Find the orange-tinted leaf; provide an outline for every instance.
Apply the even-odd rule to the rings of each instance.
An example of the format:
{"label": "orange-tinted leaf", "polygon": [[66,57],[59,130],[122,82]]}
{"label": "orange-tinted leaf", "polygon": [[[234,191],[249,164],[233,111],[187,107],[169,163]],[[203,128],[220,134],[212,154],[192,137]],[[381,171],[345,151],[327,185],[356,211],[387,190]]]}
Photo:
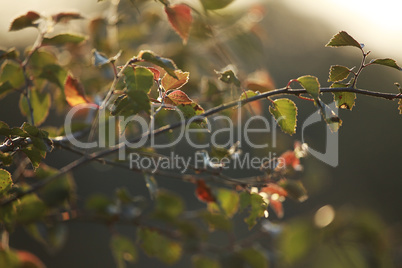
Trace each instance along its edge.
{"label": "orange-tinted leaf", "polygon": [[176,105],[184,104],[182,105],[190,104],[193,102],[188,96],[187,94],[180,90],[175,90],[165,97],[165,103],[168,104],[178,106]]}
{"label": "orange-tinted leaf", "polygon": [[278,218],[282,218],[284,215],[283,209],[282,202],[278,201],[280,200],[275,200],[271,199],[269,203],[269,205],[274,211]]}
{"label": "orange-tinted leaf", "polygon": [[272,78],[268,72],[264,70],[257,70],[257,71],[253,73],[248,76],[246,81],[245,82],[245,88],[255,91],[264,92],[269,91],[275,89],[275,84]]}
{"label": "orange-tinted leaf", "polygon": [[157,69],[152,67],[148,67],[146,68],[152,72],[154,76],[154,80],[158,80],[160,77],[160,71]]}
{"label": "orange-tinted leaf", "polygon": [[212,195],[211,190],[205,183],[204,180],[197,180],[197,186],[195,194],[200,201],[208,203],[211,202],[215,202],[216,200],[214,196]]}
{"label": "orange-tinted leaf", "polygon": [[281,160],[282,158],[286,167],[292,166],[295,170],[301,169],[300,168],[300,161],[298,157],[297,159],[295,152],[293,151],[286,151],[280,156]]}
{"label": "orange-tinted leaf", "polygon": [[179,4],[179,5],[166,6],[165,9],[169,21],[174,30],[178,33],[185,43],[187,42],[192,22],[191,8],[188,6],[183,4]]}
{"label": "orange-tinted leaf", "polygon": [[75,78],[70,74],[67,77],[64,87],[65,97],[66,95],[66,100],[70,106],[75,106],[84,103],[88,103],[90,102],[86,99],[84,89],[81,83]]}
{"label": "orange-tinted leaf", "polygon": [[26,13],[26,14],[19,17],[14,20],[11,25],[9,31],[15,31],[23,29],[29,27],[38,27],[36,26],[38,25],[33,23],[40,18],[40,15],[38,13],[31,11],[30,11]]}
{"label": "orange-tinted leaf", "polygon": [[31,253],[26,251],[18,250],[17,253],[19,259],[21,263],[21,267],[43,268],[45,268],[46,267],[40,259],[36,256]]}
{"label": "orange-tinted leaf", "polygon": [[275,193],[281,196],[287,196],[287,191],[285,189],[278,185],[273,183],[268,183],[266,187],[263,187],[260,191],[260,192],[264,192],[268,194],[273,194]]}
{"label": "orange-tinted leaf", "polygon": [[180,70],[176,70],[174,71],[178,79],[175,78],[166,73],[162,79],[161,83],[165,90],[175,89],[179,89],[180,88],[188,82],[189,76],[189,72],[183,72]]}

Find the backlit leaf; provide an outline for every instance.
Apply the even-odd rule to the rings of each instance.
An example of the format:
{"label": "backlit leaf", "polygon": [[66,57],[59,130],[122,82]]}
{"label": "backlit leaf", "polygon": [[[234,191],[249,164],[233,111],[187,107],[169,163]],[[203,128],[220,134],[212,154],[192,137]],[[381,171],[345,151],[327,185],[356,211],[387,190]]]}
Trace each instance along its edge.
{"label": "backlit leaf", "polygon": [[245,248],[239,251],[239,253],[248,265],[248,267],[253,268],[268,268],[268,260],[266,256],[262,251],[255,248]]}
{"label": "backlit leaf", "polygon": [[183,212],[184,206],[183,200],[180,197],[173,193],[165,191],[158,191],[155,202],[155,214],[160,218],[168,220],[174,219],[180,215]]}
{"label": "backlit leaf", "polygon": [[370,64],[375,64],[387,66],[393,68],[394,68],[401,71],[402,69],[400,66],[398,66],[395,60],[388,58],[384,58],[386,59],[375,59],[371,61],[370,60]]}
{"label": "backlit leaf", "polygon": [[217,212],[222,211],[230,218],[234,216],[237,212],[239,207],[239,196],[237,192],[235,191],[223,188],[219,188],[216,192],[216,196],[217,202],[215,203],[208,203],[208,209],[213,212]]}
{"label": "backlit leaf", "polygon": [[216,230],[229,231],[233,229],[233,226],[231,220],[227,216],[220,213],[215,213],[206,211],[202,211],[199,215],[199,217],[205,221],[208,225],[210,230],[212,231]]}
{"label": "backlit leaf", "polygon": [[168,17],[168,20],[172,27],[180,36],[183,40],[184,43],[187,43],[191,27],[192,22],[193,20],[190,7],[184,4],[177,4],[179,5],[175,5],[165,6],[165,11]]}
{"label": "backlit leaf", "polygon": [[177,68],[175,64],[172,60],[155,55],[155,53],[151,51],[147,50],[139,51],[138,58],[156,65],[163,68],[168,74],[175,78],[177,78],[176,74],[174,72]]}
{"label": "backlit leaf", "polygon": [[19,57],[19,53],[17,49],[14,47],[7,50],[0,49],[0,60],[7,59],[17,59]]}
{"label": "backlit leaf", "polygon": [[11,178],[11,174],[7,171],[3,169],[0,169],[0,196],[4,195],[11,187],[13,183],[12,179]]}
{"label": "backlit leaf", "polygon": [[[9,90],[10,84],[13,88],[18,89],[24,86],[25,84],[25,80],[24,76],[23,71],[20,65],[15,62],[10,60],[5,60],[1,67],[0,82],[5,83],[3,87],[3,92]],[[9,84],[6,83],[8,80]]]}
{"label": "backlit leaf", "polygon": [[42,42],[42,45],[64,45],[68,43],[77,44],[78,44],[85,40],[86,38],[83,36],[78,35],[74,34],[60,34],[53,37],[49,38],[47,38],[45,37]]}
{"label": "backlit leaf", "polygon": [[[182,113],[185,119],[188,119],[198,115],[204,114],[204,110],[201,106],[194,102],[193,102],[189,104],[181,104],[177,105],[177,107]],[[204,118],[203,119],[197,120],[192,121],[189,125],[190,128],[195,127],[206,127],[207,120],[208,119]]]}
{"label": "backlit leaf", "polygon": [[271,199],[270,198],[269,205],[274,211],[278,218],[283,218],[284,214],[282,202],[276,199]]}
{"label": "backlit leaf", "polygon": [[[282,155],[278,158],[282,159],[284,166],[281,168],[293,168],[295,170],[300,170],[301,168],[300,161],[297,157],[294,151],[289,150],[281,154]],[[280,168],[282,167],[278,166],[278,168]]]}
{"label": "backlit leaf", "polygon": [[307,75],[305,76],[304,76],[297,78],[298,81],[307,92],[316,100],[318,99],[320,89],[320,85],[317,78],[313,76]]}
{"label": "backlit leaf", "polygon": [[40,150],[34,147],[27,147],[20,150],[25,153],[25,155],[29,158],[34,169],[35,170],[39,165],[43,158],[42,154]]}
{"label": "backlit leaf", "polygon": [[330,68],[330,70],[328,82],[336,82],[341,81],[347,78],[350,73],[350,71],[348,67],[337,65],[332,65]]}
{"label": "backlit leaf", "polygon": [[[352,109],[355,104],[356,94],[352,92],[333,92],[335,102],[337,107],[339,108],[352,110]],[[336,88],[347,87],[347,85],[343,84],[335,83],[331,85],[331,88]]]}
{"label": "backlit leaf", "polygon": [[402,114],[402,99],[400,99],[398,103],[399,105],[398,110],[399,108],[399,114]]}
{"label": "backlit leaf", "polygon": [[54,84],[58,86],[59,88],[64,89],[64,83],[68,74],[66,70],[59,65],[55,64],[51,64],[43,66],[40,76],[38,77],[43,78]]}
{"label": "backlit leaf", "polygon": [[201,2],[204,8],[210,10],[214,10],[221,9],[227,6],[235,0],[201,0]]}
{"label": "backlit leaf", "polygon": [[281,196],[287,196],[287,191],[285,189],[278,185],[274,183],[268,183],[266,187],[261,188],[260,192],[264,192],[271,195],[276,193],[277,194]]}
{"label": "backlit leaf", "polygon": [[203,202],[207,203],[216,201],[215,197],[213,196],[210,188],[206,185],[204,180],[201,179],[196,181],[197,187],[195,193],[198,199]]}
{"label": "backlit leaf", "polygon": [[38,13],[31,11],[30,11],[25,14],[13,20],[9,29],[9,31],[15,31],[23,29],[29,27],[37,27],[38,25],[34,23],[34,22],[40,18],[40,16]]}
{"label": "backlit leaf", "polygon": [[[50,93],[44,92],[40,92],[37,90],[31,90],[30,93],[30,100],[33,111],[34,122],[37,126],[43,123],[46,119],[49,113],[49,112],[51,105],[51,100]],[[20,102],[20,109],[22,114],[26,116],[29,120],[30,122],[31,118],[31,112],[30,112],[27,100],[25,96],[21,95]]]}
{"label": "backlit leaf", "polygon": [[166,91],[172,89],[178,89],[180,88],[188,82],[189,76],[189,72],[183,72],[180,70],[176,70],[173,72],[175,72],[177,79],[173,77],[166,73],[162,79],[161,83],[163,87]]}
{"label": "backlit leaf", "polygon": [[0,98],[4,97],[5,96],[9,93],[12,92],[12,91],[14,88],[10,82],[8,81],[4,81],[6,82],[1,82],[0,85]]}
{"label": "backlit leaf", "polygon": [[248,98],[253,97],[259,94],[257,94],[257,93],[251,90],[247,90],[247,91],[242,93],[239,99],[240,101]]}
{"label": "backlit leaf", "polygon": [[199,255],[194,255],[191,260],[194,268],[221,268],[221,267],[220,263],[216,260],[211,258]]}
{"label": "backlit leaf", "polygon": [[148,93],[153,85],[154,80],[153,79],[154,77],[152,72],[146,68],[142,67],[137,67],[133,68],[126,68],[124,71],[125,78],[124,80],[127,87],[129,97],[134,97],[132,93],[133,92],[137,90],[142,91],[146,93]]}
{"label": "backlit leaf", "polygon": [[294,102],[289,99],[283,98],[285,99],[278,99],[273,101],[273,106],[270,106],[269,109],[270,113],[272,114],[279,125],[284,132],[290,134],[290,135],[294,134],[296,130],[297,112],[297,108]]}
{"label": "backlit leaf", "polygon": [[257,220],[264,216],[264,212],[267,208],[267,204],[264,201],[261,195],[254,193],[250,193],[245,191],[241,193],[240,194],[240,210],[242,211],[249,207],[250,207],[249,212],[249,216],[243,220],[247,223],[249,230],[257,224]]}
{"label": "backlit leaf", "polygon": [[193,101],[189,98],[187,94],[180,90],[175,90],[165,97],[165,103],[169,105],[172,105],[176,106],[181,104],[185,105],[187,104],[191,104]]}
{"label": "backlit leaf", "polygon": [[17,222],[24,224],[27,224],[32,223],[41,219],[42,219],[45,214],[46,210],[46,207],[44,203],[40,200],[36,194],[28,194],[30,195],[26,195],[20,199],[20,201],[17,206]]}
{"label": "backlit leaf", "polygon": [[159,233],[155,230],[152,230],[148,228],[140,227],[137,232],[137,238],[142,248],[146,254],[150,257],[156,257],[161,261],[167,264],[172,264],[178,261],[182,254],[182,248],[179,243],[174,241]]}
{"label": "backlit leaf", "polygon": [[134,244],[131,240],[123,236],[119,235],[113,235],[110,242],[110,247],[115,260],[116,264],[118,268],[125,268],[126,266],[126,262],[135,263],[138,257],[138,254]]}
{"label": "backlit leaf", "polygon": [[89,103],[89,102],[86,98],[83,86],[82,85],[79,81],[70,74],[68,74],[66,81],[64,85],[64,91],[66,98],[66,100],[70,106],[74,106],[85,103]]}
{"label": "backlit leaf", "polygon": [[13,162],[13,155],[12,155],[9,153],[4,153],[0,151],[0,164],[1,162],[3,166],[10,166]]}
{"label": "backlit leaf", "polygon": [[346,32],[344,31],[342,31],[332,37],[330,41],[326,44],[327,47],[331,47],[348,46],[352,46],[362,49],[362,45],[358,42],[351,36]]}

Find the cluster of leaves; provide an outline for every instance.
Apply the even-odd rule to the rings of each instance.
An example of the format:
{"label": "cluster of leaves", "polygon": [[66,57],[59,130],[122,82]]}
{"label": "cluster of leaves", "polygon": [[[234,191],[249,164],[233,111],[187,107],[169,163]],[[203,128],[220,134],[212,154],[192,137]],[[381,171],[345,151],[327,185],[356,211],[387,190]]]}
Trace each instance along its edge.
{"label": "cluster of leaves", "polygon": [[[145,182],[155,203],[150,210],[143,198],[131,196],[126,189],[116,189],[114,200],[102,195],[95,195],[89,198],[85,209],[77,208],[75,202],[75,186],[70,166],[59,171],[41,163],[54,146],[65,146],[74,151],[83,154],[71,145],[66,145],[63,137],[52,139],[63,131],[41,126],[48,116],[52,103],[73,106],[84,104],[93,106],[98,112],[106,110],[109,116],[129,117],[136,115],[150,118],[152,105],[157,105],[165,113],[180,111],[191,127],[204,127],[208,123],[205,111],[198,102],[190,98],[185,89],[189,82],[190,73],[179,69],[174,61],[149,50],[141,50],[123,65],[117,65],[122,53],[109,57],[94,48],[92,52],[93,64],[101,71],[112,70],[114,78],[101,104],[97,99],[100,93],[88,95],[89,91],[67,66],[59,63],[56,51],[60,49],[77,49],[85,43],[86,37],[69,33],[51,35],[55,25],[84,17],[77,13],[59,13],[49,17],[45,17],[36,12],[31,11],[11,22],[10,32],[32,27],[39,29],[38,40],[22,59],[16,49],[0,50],[1,71],[0,76],[0,98],[17,91],[20,95],[19,108],[28,120],[20,127],[11,127],[0,120],[0,135],[6,137],[0,148],[0,166],[8,167],[15,164],[16,172],[12,175],[5,169],[0,169],[0,201],[5,205],[0,208],[0,223],[4,234],[12,231],[20,224],[37,240],[52,249],[61,247],[66,235],[64,222],[78,218],[100,221],[114,228],[119,223],[127,223],[137,228],[136,242],[132,241],[113,228],[110,246],[118,267],[125,267],[125,262],[135,262],[138,258],[137,248],[141,247],[148,256],[155,257],[164,263],[171,264],[178,262],[184,252],[196,252],[192,259],[194,267],[267,267],[267,256],[259,244],[246,241],[233,242],[229,238],[226,244],[214,247],[209,243],[216,232],[225,232],[229,237],[234,235],[234,217],[242,217],[245,224],[261,237],[269,233],[260,226],[254,228],[264,217],[268,217],[268,209],[272,209],[279,219],[285,214],[281,203],[288,197],[297,201],[304,201],[307,197],[307,192],[300,181],[291,179],[293,172],[301,170],[300,158],[306,155],[306,147],[296,142],[294,150],[285,152],[272,163],[264,163],[261,167],[261,175],[243,180],[228,178],[221,172],[222,163],[209,162],[207,152],[205,160],[211,169],[193,169],[193,173],[180,176],[181,180],[193,183],[196,197],[206,204],[206,209],[192,212],[185,210],[184,202],[177,194],[159,189],[153,174],[147,170],[136,170],[144,173]],[[246,104],[266,97],[270,102],[269,110],[283,131],[291,135],[296,132],[297,118],[297,105],[288,98],[273,99],[274,95],[291,94],[313,101],[332,130],[337,132],[342,120],[320,99],[321,87],[317,77],[307,75],[291,80],[285,88],[276,91],[267,73],[255,75],[260,78],[241,82],[232,66],[215,73],[219,76],[208,80],[205,95],[209,103],[222,108],[209,110],[209,114],[232,107],[240,109],[250,108],[251,113],[260,112],[261,108],[256,101],[252,106]],[[339,32],[326,46],[351,46],[360,48],[363,55],[362,64],[356,72],[344,66],[331,66],[329,77],[337,107],[351,109],[355,103],[355,93],[357,78],[365,67],[377,64],[401,70],[393,59],[375,59],[366,64],[367,52],[363,52],[363,46],[345,32]],[[172,29],[187,43],[193,22],[193,8],[185,4],[172,4],[166,0],[160,0]],[[20,252],[1,248],[0,263],[13,268],[25,261]],[[218,1],[200,0],[205,13],[227,7],[233,0]],[[218,85],[218,78],[223,84],[236,88],[238,93],[233,101],[226,104]],[[233,157],[240,153],[235,147],[229,148],[211,148],[209,155],[220,158]],[[289,86],[294,82],[299,83],[310,98],[303,97]],[[112,165],[119,165],[115,160],[95,158],[89,160],[97,160]],[[39,267],[44,266],[30,254],[28,258]],[[142,153],[148,149],[153,157],[159,157],[152,148],[142,148]],[[226,187],[215,186],[217,180]],[[111,152],[106,150],[102,152],[106,155]],[[28,168],[28,159],[33,169]],[[351,81],[344,82],[351,75]]]}

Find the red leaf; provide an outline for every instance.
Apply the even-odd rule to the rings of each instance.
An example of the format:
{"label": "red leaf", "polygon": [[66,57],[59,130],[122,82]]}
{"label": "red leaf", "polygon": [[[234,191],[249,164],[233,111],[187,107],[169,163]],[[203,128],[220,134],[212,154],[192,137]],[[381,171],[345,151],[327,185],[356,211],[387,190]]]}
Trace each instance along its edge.
{"label": "red leaf", "polygon": [[267,186],[261,189],[260,192],[264,192],[271,195],[275,193],[281,196],[287,197],[287,191],[285,189],[278,185],[273,183],[268,183]]}
{"label": "red leaf", "polygon": [[191,104],[192,102],[192,101],[187,95],[187,94],[180,90],[175,90],[165,97],[165,103],[170,105]]}
{"label": "red leaf", "polygon": [[192,20],[191,9],[188,5],[180,4],[178,5],[166,6],[165,9],[169,21],[174,30],[178,33],[183,40],[184,44],[185,43],[187,42],[191,26]]}
{"label": "red leaf", "polygon": [[161,82],[163,87],[166,91],[172,89],[176,89],[180,88],[188,82],[189,76],[189,72],[183,72],[180,70],[176,70],[174,71],[177,77],[178,78],[175,78],[166,73],[162,79],[162,81]]}
{"label": "red leaf", "polygon": [[67,77],[64,87],[65,97],[66,95],[66,100],[70,106],[75,106],[84,103],[88,103],[90,102],[86,99],[84,89],[81,83],[75,78],[70,74]]}
{"label": "red leaf", "polygon": [[155,80],[157,81],[160,77],[160,71],[157,69],[152,67],[148,67],[146,68],[152,72],[154,76],[154,80]]}
{"label": "red leaf", "polygon": [[70,20],[77,19],[83,19],[83,18],[79,13],[71,12],[60,12],[62,13],[58,13],[52,16],[52,19],[57,23],[61,22],[66,23],[70,21]]}
{"label": "red leaf", "polygon": [[18,267],[26,267],[41,268],[45,268],[45,266],[41,260],[36,256],[31,253],[26,251],[18,250],[17,253],[20,263],[21,261],[21,266]]}
{"label": "red leaf", "polygon": [[211,190],[205,183],[204,180],[197,180],[197,186],[195,194],[200,201],[207,203],[216,201],[215,197],[212,195]]}
{"label": "red leaf", "polygon": [[284,215],[283,209],[282,202],[278,201],[280,200],[275,200],[271,199],[269,203],[269,205],[274,211],[278,218],[282,218]]}
{"label": "red leaf", "polygon": [[286,166],[282,168],[284,168],[290,166],[292,166],[295,170],[299,170],[300,168],[301,167],[299,158],[297,158],[294,151],[287,151],[281,155],[280,158],[283,159],[285,165]]}
{"label": "red leaf", "polygon": [[40,15],[38,13],[31,11],[30,11],[25,14],[15,19],[14,20],[11,25],[9,31],[15,31],[23,29],[29,27],[37,27],[37,25],[33,23],[40,18]]}

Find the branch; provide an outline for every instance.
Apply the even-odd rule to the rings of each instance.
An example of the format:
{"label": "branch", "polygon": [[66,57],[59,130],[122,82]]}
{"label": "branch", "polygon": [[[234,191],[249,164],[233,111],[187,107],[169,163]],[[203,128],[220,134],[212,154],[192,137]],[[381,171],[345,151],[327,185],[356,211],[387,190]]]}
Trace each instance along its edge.
{"label": "branch", "polygon": [[[239,101],[233,101],[229,103],[218,106],[207,111],[202,114],[193,117],[173,124],[164,126],[151,132],[147,131],[140,136],[128,141],[131,143],[139,142],[142,138],[148,138],[152,136],[157,136],[169,131],[180,127],[196,120],[200,120],[224,110],[251,102],[273,96],[286,94],[297,95],[308,93],[305,89],[294,89],[282,88],[280,89],[274,90],[267,92]],[[0,204],[1,206],[9,204],[26,195],[34,192],[41,188],[50,182],[66,173],[71,171],[85,164],[116,152],[127,145],[124,143],[120,143],[110,148],[87,155],[86,155],[67,165],[60,169],[58,173],[34,184],[31,188],[1,201]],[[320,92],[324,93],[333,92],[352,92],[358,94],[371,96],[380,98],[384,98],[388,100],[398,99],[402,99],[400,94],[383,93],[351,88],[326,88],[320,88]]]}

